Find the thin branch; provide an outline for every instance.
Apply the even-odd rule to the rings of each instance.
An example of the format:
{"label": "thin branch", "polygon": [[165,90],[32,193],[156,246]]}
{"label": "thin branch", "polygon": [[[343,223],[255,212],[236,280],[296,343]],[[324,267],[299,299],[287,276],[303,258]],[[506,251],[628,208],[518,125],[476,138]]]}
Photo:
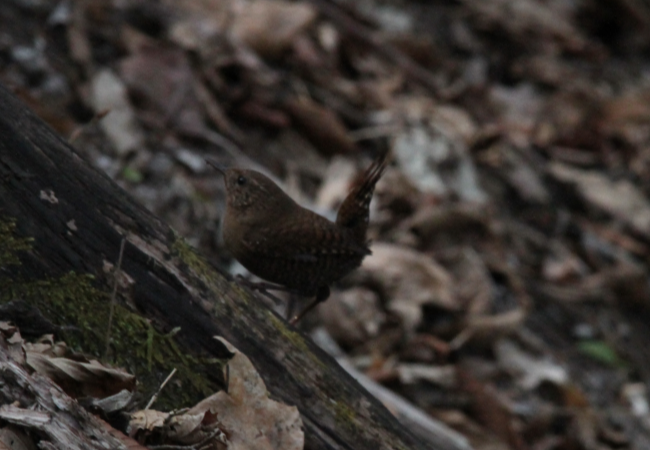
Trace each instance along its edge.
{"label": "thin branch", "polygon": [[162,390],[176,372],[177,370],[178,369],[174,368],[160,386],[156,393],[154,394],[145,408],[145,410],[148,410],[157,399],[160,394]]}

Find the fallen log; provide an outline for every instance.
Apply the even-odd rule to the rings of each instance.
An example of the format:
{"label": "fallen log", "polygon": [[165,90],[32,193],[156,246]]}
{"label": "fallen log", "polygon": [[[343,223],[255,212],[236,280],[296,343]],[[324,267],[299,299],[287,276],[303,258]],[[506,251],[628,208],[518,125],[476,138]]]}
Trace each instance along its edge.
{"label": "fallen log", "polygon": [[[104,357],[114,269],[122,240],[126,241],[120,271],[108,359],[137,375],[147,396],[174,367],[180,372],[164,393],[168,397],[161,404],[167,407],[187,407],[223,386],[220,369],[231,353],[213,336],[222,336],[252,360],[275,400],[298,407],[305,427],[306,449],[423,449],[432,447],[417,441],[384,407],[317,346],[200,256],[166,225],[134,201],[108,177],[85,162],[81,156],[7,90],[0,86],[0,240],[4,247],[0,253],[1,302],[19,298],[38,307],[47,320],[56,326],[58,336],[77,349],[98,357]],[[452,443],[436,448],[453,449]]]}

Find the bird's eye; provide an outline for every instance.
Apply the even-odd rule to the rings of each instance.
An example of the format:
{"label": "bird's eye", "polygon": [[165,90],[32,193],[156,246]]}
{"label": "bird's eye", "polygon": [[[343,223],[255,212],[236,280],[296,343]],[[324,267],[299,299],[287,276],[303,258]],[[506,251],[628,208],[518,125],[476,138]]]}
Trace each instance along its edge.
{"label": "bird's eye", "polygon": [[242,176],[239,176],[237,179],[237,184],[240,185],[240,186],[245,184],[246,182],[246,178]]}

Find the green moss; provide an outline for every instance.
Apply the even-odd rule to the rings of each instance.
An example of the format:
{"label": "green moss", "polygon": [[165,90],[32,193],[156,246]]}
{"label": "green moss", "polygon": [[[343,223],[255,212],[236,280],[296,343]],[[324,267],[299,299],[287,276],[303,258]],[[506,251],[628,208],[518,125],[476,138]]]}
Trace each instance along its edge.
{"label": "green moss", "polygon": [[205,258],[196,252],[194,248],[186,242],[184,238],[183,238],[175,234],[172,238],[173,242],[171,249],[171,256],[178,258],[181,263],[185,265],[208,286],[215,288],[218,280],[215,277],[215,270]]}
{"label": "green moss", "polygon": [[0,267],[5,267],[17,265],[20,265],[20,261],[19,256],[20,252],[29,251],[32,247],[33,239],[29,238],[23,238],[16,236],[15,231],[16,224],[14,220],[4,219],[6,220],[0,220]]}
{"label": "green moss", "polygon": [[288,327],[286,323],[273,314],[269,313],[269,318],[275,328],[286,340],[290,341],[293,345],[301,350],[301,354],[309,357],[312,364],[324,370],[328,366],[320,359],[309,349],[303,336],[299,333],[295,331],[290,327]]}
{"label": "green moss", "polygon": [[[171,249],[172,257],[177,258],[180,266],[184,265],[195,275],[202,281],[209,290],[220,292],[225,288],[220,284],[224,282],[223,277],[218,275],[218,273],[213,266],[180,236],[174,234]],[[242,307],[248,308],[248,302],[255,299],[236,283],[231,283],[230,288],[239,294],[239,298],[243,303]],[[213,313],[217,315],[221,314],[224,315],[233,314],[233,311],[227,310],[231,305],[225,302],[213,303]],[[249,311],[255,311],[252,307]]]}
{"label": "green moss", "polygon": [[[100,283],[93,275],[69,272],[56,277],[41,279],[26,279],[8,270],[9,275],[0,276],[0,283],[3,287],[0,297],[2,303],[15,299],[21,299],[39,308],[45,317],[62,328],[56,338],[63,340],[71,348],[108,363],[121,367],[136,376],[139,382],[138,389],[142,394],[145,403],[174,367],[177,373],[161,394],[155,406],[160,409],[171,409],[190,406],[219,389],[217,381],[221,376],[206,376],[210,374],[221,374],[224,362],[205,356],[192,355],[180,348],[177,341],[177,329],[162,333],[154,328],[149,321],[120,304],[115,305],[111,331],[110,360],[106,361],[105,354],[110,308],[110,287],[112,277]],[[0,217],[0,267],[20,266],[23,253],[31,250],[33,239],[15,236],[15,222]]]}
{"label": "green moss", "polygon": [[[331,400],[334,406],[335,418],[338,426],[346,428],[353,433],[359,433],[359,427],[357,418],[357,414],[354,409],[349,406],[346,402]],[[397,447],[391,447],[395,450],[407,450],[408,448],[401,445]]]}
{"label": "green moss", "polygon": [[339,425],[346,428],[351,429],[355,428],[351,425],[355,422],[356,415],[355,411],[343,402],[338,401],[334,401],[334,408],[336,420]]}

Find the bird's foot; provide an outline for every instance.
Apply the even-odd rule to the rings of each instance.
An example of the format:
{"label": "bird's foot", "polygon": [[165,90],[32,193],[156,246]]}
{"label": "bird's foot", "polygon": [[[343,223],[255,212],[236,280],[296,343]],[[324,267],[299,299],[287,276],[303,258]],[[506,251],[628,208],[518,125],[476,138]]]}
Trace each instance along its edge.
{"label": "bird's foot", "polygon": [[328,286],[321,286],[318,290],[316,294],[315,299],[301,311],[288,322],[292,325],[297,324],[307,313],[313,309],[320,303],[324,302],[330,295],[330,290]]}

